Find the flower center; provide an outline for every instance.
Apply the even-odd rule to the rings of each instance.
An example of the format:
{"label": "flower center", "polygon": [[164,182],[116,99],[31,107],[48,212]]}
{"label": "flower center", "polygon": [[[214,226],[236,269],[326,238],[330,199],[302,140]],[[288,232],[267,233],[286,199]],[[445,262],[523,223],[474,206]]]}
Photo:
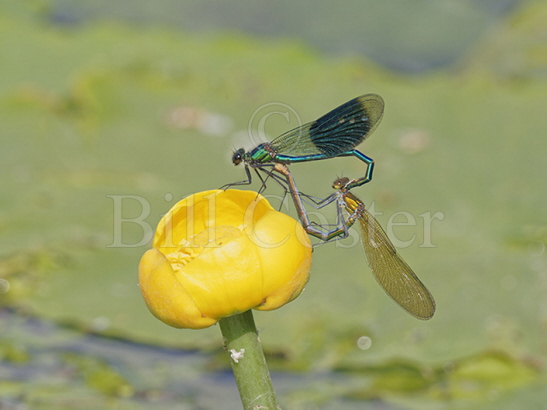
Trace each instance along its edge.
{"label": "flower center", "polygon": [[206,250],[220,247],[242,235],[241,230],[232,226],[226,225],[222,225],[208,228],[199,233],[187,238],[183,238],[179,243],[179,248],[173,252],[165,255],[172,267],[176,271],[181,270],[184,266],[194,259],[200,256]]}

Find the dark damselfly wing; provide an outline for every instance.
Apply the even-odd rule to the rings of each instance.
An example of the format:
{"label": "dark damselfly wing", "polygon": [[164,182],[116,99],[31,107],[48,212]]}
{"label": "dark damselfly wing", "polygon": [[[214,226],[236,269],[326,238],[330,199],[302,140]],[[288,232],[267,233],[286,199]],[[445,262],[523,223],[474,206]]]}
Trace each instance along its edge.
{"label": "dark damselfly wing", "polygon": [[367,138],[376,129],[383,115],[384,103],[383,98],[376,94],[367,94],[351,100],[336,108],[315,121],[303,125],[285,133],[273,140],[270,144],[277,154],[292,157],[297,157],[320,154],[328,158],[335,157],[353,149]]}

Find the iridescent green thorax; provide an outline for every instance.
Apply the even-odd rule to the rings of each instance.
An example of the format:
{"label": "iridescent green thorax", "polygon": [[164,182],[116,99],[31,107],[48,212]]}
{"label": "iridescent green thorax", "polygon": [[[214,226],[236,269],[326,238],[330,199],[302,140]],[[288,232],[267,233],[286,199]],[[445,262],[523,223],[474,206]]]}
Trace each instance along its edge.
{"label": "iridescent green thorax", "polygon": [[273,161],[275,157],[275,151],[271,147],[269,143],[263,143],[258,146],[254,149],[251,152],[247,153],[249,162],[254,163],[265,163]]}

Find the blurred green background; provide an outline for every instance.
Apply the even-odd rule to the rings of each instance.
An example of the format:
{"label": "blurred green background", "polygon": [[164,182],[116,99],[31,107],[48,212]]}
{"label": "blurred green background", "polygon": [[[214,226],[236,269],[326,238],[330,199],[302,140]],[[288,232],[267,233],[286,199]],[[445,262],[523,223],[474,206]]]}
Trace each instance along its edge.
{"label": "blurred green background", "polygon": [[[0,2],[0,167],[0,408],[224,408],[240,408],[217,326],[202,331],[174,330],[151,317],[137,288],[137,264],[150,243],[139,243],[164,213],[183,196],[243,179],[244,171],[229,162],[234,148],[254,146],[248,132],[254,115],[267,104],[288,107],[307,123],[355,96],[370,92],[381,94],[387,103],[381,127],[359,149],[376,160],[374,181],[355,192],[369,205],[373,203],[384,228],[399,211],[413,215],[417,223],[393,228],[394,237],[412,244],[399,251],[437,299],[437,313],[431,321],[417,321],[394,304],[374,282],[361,249],[349,240],[316,248],[310,281],[300,298],[277,311],[254,314],[283,409],[405,408],[543,408],[547,333],[547,196],[545,188],[547,140],[547,3],[543,1],[371,1],[278,3],[155,1],[44,1]],[[351,157],[291,166],[303,192],[326,197],[336,175],[358,176],[364,165]],[[123,218],[146,216],[145,228],[127,221],[118,233],[114,198],[124,195]],[[270,139],[295,125],[274,114],[265,129]],[[428,227],[420,214],[443,215]],[[274,204],[280,190],[270,184],[268,191]]]}

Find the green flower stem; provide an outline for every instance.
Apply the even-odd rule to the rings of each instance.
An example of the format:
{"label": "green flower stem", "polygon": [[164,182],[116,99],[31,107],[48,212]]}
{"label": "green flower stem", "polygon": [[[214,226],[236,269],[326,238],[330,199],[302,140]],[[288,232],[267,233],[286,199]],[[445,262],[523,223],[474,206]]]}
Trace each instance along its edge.
{"label": "green flower stem", "polygon": [[232,368],[236,381],[244,409],[279,409],[268,368],[259,339],[251,310],[237,315],[221,319],[219,323],[225,343],[225,347],[229,355]]}

